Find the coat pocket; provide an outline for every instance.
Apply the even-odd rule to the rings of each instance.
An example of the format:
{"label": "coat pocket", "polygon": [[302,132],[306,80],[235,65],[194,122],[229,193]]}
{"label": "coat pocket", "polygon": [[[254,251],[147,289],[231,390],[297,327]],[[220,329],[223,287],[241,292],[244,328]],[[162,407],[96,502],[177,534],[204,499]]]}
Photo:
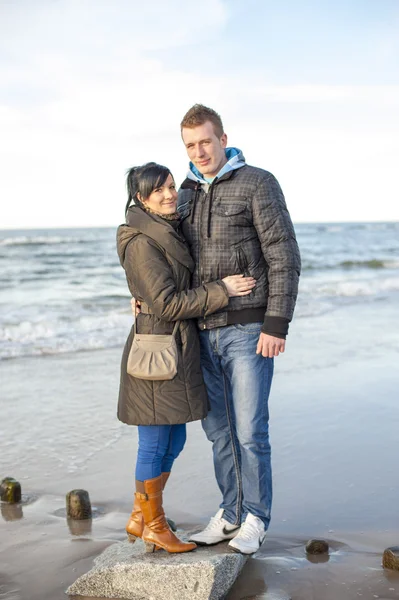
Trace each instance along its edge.
{"label": "coat pocket", "polygon": [[239,268],[241,274],[244,274],[245,277],[249,276],[248,265],[248,260],[246,256],[242,247],[238,245],[235,249],[236,261]]}
{"label": "coat pocket", "polygon": [[246,211],[246,205],[238,203],[219,203],[213,207],[213,212],[221,216],[226,216],[231,217],[237,215]]}
{"label": "coat pocket", "polygon": [[228,199],[218,197],[213,201],[212,214],[223,219],[223,224],[229,227],[237,225],[238,226],[248,226],[252,224],[252,218],[247,202],[244,198],[240,199],[236,198]]}

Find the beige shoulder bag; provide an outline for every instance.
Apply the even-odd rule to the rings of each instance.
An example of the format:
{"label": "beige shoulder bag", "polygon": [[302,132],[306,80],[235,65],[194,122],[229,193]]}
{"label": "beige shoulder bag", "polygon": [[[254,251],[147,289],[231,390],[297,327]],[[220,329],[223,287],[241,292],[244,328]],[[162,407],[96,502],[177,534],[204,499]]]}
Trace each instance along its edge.
{"label": "beige shoulder bag", "polygon": [[172,335],[144,334],[138,334],[136,326],[137,320],[137,315],[135,309],[134,336],[131,348],[128,356],[127,367],[128,374],[138,379],[151,380],[171,380],[177,375],[178,355],[178,351],[176,341],[176,333],[180,322],[176,320]]}

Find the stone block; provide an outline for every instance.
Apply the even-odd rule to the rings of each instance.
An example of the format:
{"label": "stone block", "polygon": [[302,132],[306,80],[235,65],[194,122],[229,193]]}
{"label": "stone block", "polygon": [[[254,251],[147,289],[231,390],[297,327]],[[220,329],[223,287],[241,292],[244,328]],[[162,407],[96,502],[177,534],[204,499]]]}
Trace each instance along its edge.
{"label": "stone block", "polygon": [[178,554],[170,554],[162,550],[152,553],[145,553],[144,545],[140,539],[133,544],[126,541],[114,544],[106,549],[101,555],[94,560],[94,567],[87,573],[78,578],[68,589],[66,593],[70,595],[79,595],[88,597],[121,598],[128,600],[219,600],[225,597],[248,558],[240,554],[230,552],[226,543],[211,547],[199,547],[193,552]]}

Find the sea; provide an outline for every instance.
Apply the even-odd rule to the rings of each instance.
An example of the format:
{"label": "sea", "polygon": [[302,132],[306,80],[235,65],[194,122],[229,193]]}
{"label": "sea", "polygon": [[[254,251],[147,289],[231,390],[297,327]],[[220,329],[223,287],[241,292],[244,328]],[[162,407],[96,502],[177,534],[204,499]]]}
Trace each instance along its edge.
{"label": "sea", "polygon": [[[86,229],[0,230],[0,360],[8,360],[20,357],[46,355],[104,349],[123,345],[132,322],[130,299],[123,270],[119,263],[116,251],[116,228],[88,228]],[[296,231],[302,257],[303,267],[295,319],[311,318],[346,305],[378,303],[380,309],[386,301],[399,299],[399,222],[379,222],[375,223],[326,223],[296,224]]]}
{"label": "sea", "polygon": [[[381,569],[382,552],[399,542],[397,443],[398,434],[399,342],[399,222],[296,224],[303,265],[298,300],[284,355],[275,359],[275,373],[269,404],[273,470],[273,510],[271,525],[261,550],[247,564],[227,597],[231,600],[278,598],[312,600],[399,599],[399,573]],[[80,229],[0,231],[0,479],[10,475],[22,484],[23,502],[15,506],[0,502],[0,598],[10,600],[63,600],[67,586],[92,567],[92,560],[111,544],[125,539],[124,526],[132,504],[138,429],[117,421],[120,362],[123,346],[133,321],[125,275],[116,255],[116,228]],[[203,527],[219,506],[220,494],[214,478],[211,447],[198,421],[188,425],[187,444],[175,464],[165,494],[166,513],[185,530]],[[65,495],[72,489],[88,490],[96,517],[80,529],[65,518]],[[303,549],[310,538],[325,539],[330,545],[330,555],[310,558]]]}

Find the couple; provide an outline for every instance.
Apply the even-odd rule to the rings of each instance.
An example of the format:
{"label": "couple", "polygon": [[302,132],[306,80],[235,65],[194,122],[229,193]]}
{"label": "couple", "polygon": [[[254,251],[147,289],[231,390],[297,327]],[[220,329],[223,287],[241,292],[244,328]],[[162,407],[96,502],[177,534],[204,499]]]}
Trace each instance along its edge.
{"label": "couple", "polygon": [[[279,184],[270,172],[247,165],[240,150],[228,147],[220,116],[212,109],[196,104],[188,111],[181,122],[181,135],[191,162],[188,176],[177,193],[172,175],[166,167],[151,163],[129,170],[127,178],[128,196],[126,224],[119,227],[117,236],[118,252],[132,296],[140,302],[141,310],[137,317],[137,333],[170,334],[178,320],[177,342],[179,351],[178,371],[173,380],[151,381],[136,378],[127,373],[127,361],[134,334],[133,327],[126,343],[122,359],[118,418],[125,423],[138,426],[139,443],[136,468],[136,491],[133,510],[126,528],[130,541],[142,537],[148,551],[188,552],[198,545],[212,545],[228,539],[232,551],[250,554],[258,550],[265,536],[270,520],[272,485],[268,423],[268,399],[273,373],[273,358],[285,350],[285,339],[295,306],[300,268],[300,257],[293,227]],[[162,505],[162,493],[174,461],[182,450],[186,439],[186,423],[200,419],[213,448],[215,475],[223,498],[219,509],[204,530],[183,542],[170,530]]]}

